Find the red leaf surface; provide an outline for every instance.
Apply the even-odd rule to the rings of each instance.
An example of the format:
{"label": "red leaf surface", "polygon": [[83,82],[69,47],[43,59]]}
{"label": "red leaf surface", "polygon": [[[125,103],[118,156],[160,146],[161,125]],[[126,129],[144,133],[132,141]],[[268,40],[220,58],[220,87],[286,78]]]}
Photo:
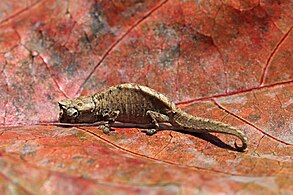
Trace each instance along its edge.
{"label": "red leaf surface", "polygon": [[[291,0],[273,1],[182,1],[176,0],[150,1],[100,1],[80,0],[15,1],[1,0],[0,5],[0,138],[0,188],[1,194],[62,194],[129,193],[177,194],[208,193],[248,194],[254,192],[262,194],[293,193],[293,40],[292,24],[293,18],[293,4]],[[58,121],[58,100],[91,94],[112,85],[126,82],[132,82],[146,85],[167,95],[188,113],[225,122],[241,129],[248,137],[248,151],[240,153],[226,148],[233,143],[235,139],[222,134],[206,135],[194,135],[165,130],[151,136],[146,135],[136,128],[117,128],[107,136],[95,127],[75,127],[65,128],[47,124]]]}

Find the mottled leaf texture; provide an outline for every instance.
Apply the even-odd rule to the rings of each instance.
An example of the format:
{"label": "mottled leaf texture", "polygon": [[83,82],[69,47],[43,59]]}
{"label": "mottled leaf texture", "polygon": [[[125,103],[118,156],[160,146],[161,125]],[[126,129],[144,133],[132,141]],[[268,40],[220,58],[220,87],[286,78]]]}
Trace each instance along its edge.
{"label": "mottled leaf texture", "polygon": [[[293,194],[293,33],[292,29],[293,13],[293,2],[289,0],[209,0],[205,1],[185,0],[95,0],[0,0],[0,190],[1,194],[218,194]],[[187,134],[168,130],[160,131],[152,137],[142,133],[139,128],[117,128],[107,136],[95,126],[60,127],[49,123],[57,122],[59,109],[57,103],[61,99],[91,94],[113,85],[130,82],[146,85],[165,94],[180,107],[191,114],[225,122],[241,129],[248,136],[248,151],[238,152],[229,147],[236,139],[224,134]]]}

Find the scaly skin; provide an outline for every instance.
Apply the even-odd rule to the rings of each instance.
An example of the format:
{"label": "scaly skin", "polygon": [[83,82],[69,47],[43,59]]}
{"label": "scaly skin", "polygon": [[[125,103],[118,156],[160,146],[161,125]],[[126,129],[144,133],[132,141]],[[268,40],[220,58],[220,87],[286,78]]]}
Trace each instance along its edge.
{"label": "scaly skin", "polygon": [[178,129],[190,132],[213,132],[229,134],[236,136],[242,141],[242,146],[239,147],[235,144],[236,149],[241,151],[247,149],[247,138],[240,130],[224,123],[190,115],[180,109],[164,95],[148,87],[129,83],[114,86],[90,96],[83,96],[72,99],[65,99],[59,102],[60,110],[60,122],[79,123],[92,123],[100,121],[108,121],[107,124],[101,127],[105,133],[109,133],[111,125],[116,121],[128,123],[141,124],[154,124],[154,129],[147,130],[147,134],[154,134],[159,126],[158,122],[167,122]]}

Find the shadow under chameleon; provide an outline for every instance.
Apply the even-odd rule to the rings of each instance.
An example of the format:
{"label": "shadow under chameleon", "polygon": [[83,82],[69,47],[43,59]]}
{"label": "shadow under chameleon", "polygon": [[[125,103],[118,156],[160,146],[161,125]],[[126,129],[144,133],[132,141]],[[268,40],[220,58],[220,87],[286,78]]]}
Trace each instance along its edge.
{"label": "shadow under chameleon", "polygon": [[[185,130],[178,128],[174,127],[169,124],[164,123],[160,123],[158,128],[157,131],[170,130],[179,132],[184,134],[188,134],[199,138],[209,142],[214,145],[221,148],[233,151],[235,151],[242,152],[236,149],[238,148],[236,148],[231,146],[225,143],[216,136],[211,134],[207,132],[188,132]],[[154,127],[150,124],[140,124],[124,123],[116,122],[110,127],[123,128],[131,128],[150,129]],[[62,123],[58,123],[57,122],[58,126],[67,127],[71,127],[76,126],[74,127],[81,126],[97,126],[105,124],[107,122],[102,121],[90,124],[78,124]]]}

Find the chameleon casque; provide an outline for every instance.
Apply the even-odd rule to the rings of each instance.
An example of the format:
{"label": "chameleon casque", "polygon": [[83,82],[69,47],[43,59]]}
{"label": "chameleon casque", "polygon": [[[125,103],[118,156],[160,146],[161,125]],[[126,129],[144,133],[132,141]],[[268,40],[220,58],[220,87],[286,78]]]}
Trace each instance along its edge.
{"label": "chameleon casque", "polygon": [[125,123],[144,124],[152,124],[154,129],[149,129],[145,132],[150,135],[154,134],[158,130],[160,122],[166,122],[183,131],[190,132],[196,132],[200,133],[209,132],[214,132],[234,135],[242,141],[242,146],[240,147],[235,143],[236,150],[242,151],[247,148],[247,138],[240,130],[224,123],[190,115],[179,108],[164,95],[148,87],[130,83],[113,86],[91,96],[82,96],[72,99],[64,99],[59,102],[60,110],[59,122],[66,123],[94,123],[100,121],[106,121],[107,123],[101,127],[105,133],[109,133],[112,124],[116,121]]}

